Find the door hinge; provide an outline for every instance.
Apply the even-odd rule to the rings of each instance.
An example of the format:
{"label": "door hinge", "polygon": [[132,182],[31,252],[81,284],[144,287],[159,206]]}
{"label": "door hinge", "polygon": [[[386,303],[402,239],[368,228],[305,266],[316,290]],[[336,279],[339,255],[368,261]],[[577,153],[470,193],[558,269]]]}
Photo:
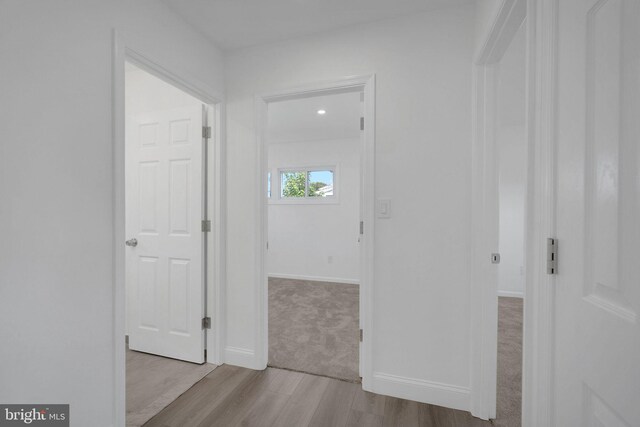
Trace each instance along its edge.
{"label": "door hinge", "polygon": [[364,233],[364,221],[360,221],[359,228],[360,235],[363,235]]}
{"label": "door hinge", "polygon": [[365,121],[364,117],[361,117],[360,120],[360,130],[364,130],[364,125]]}
{"label": "door hinge", "polygon": [[211,329],[211,318],[209,317],[206,317],[202,318],[202,329]]}
{"label": "door hinge", "polygon": [[499,253],[492,253],[491,256],[491,260],[492,264],[499,264],[501,259]]}
{"label": "door hinge", "polygon": [[557,239],[553,238],[547,238],[547,274],[557,274],[558,264],[558,243]]}
{"label": "door hinge", "polygon": [[359,338],[360,342],[363,342],[363,329],[360,329],[359,332]]}
{"label": "door hinge", "polygon": [[209,126],[203,126],[202,129],[202,137],[206,139],[211,138],[212,134],[212,128]]}
{"label": "door hinge", "polygon": [[211,230],[211,220],[202,220],[201,227],[202,232],[210,232]]}

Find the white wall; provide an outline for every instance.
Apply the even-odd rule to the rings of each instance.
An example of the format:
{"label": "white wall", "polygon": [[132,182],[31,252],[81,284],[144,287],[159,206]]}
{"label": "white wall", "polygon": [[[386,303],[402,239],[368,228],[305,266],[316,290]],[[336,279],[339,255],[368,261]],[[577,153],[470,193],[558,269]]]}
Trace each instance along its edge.
{"label": "white wall", "polygon": [[393,217],[376,222],[375,264],[373,365],[378,391],[398,394],[398,390],[409,391],[414,399],[468,406],[470,378],[470,267],[471,71],[474,42],[475,6],[469,5],[359,26],[331,33],[233,52],[227,59],[228,190],[227,357],[250,359],[256,348],[256,274],[249,266],[256,264],[257,210],[256,144],[254,109],[254,94],[344,76],[376,73],[376,197],[391,198]]}
{"label": "white wall", "polygon": [[114,361],[113,298],[114,292],[112,92],[112,29],[117,26],[150,57],[180,75],[193,76],[202,86],[223,92],[223,77],[220,54],[214,47],[156,1],[42,0],[3,0],[0,5],[0,295],[0,403],[50,402],[71,404],[71,426],[114,426]]}
{"label": "white wall", "polygon": [[525,26],[524,24],[516,34],[499,65],[497,128],[496,134],[499,159],[499,249],[502,258],[498,271],[498,294],[504,296],[522,296],[524,288],[525,193],[527,161],[526,128],[526,49]]}
{"label": "white wall", "polygon": [[[271,276],[350,283],[359,283],[359,257],[360,167],[360,139],[354,139],[269,144],[268,159],[272,180],[272,196],[268,209],[268,235],[269,247],[267,261],[267,272]],[[279,169],[301,166],[337,166],[334,182],[337,193],[335,203],[290,204],[278,202]]]}
{"label": "white wall", "polygon": [[203,104],[200,100],[152,75],[151,74],[133,66],[129,66],[131,68],[125,72],[125,112],[128,117],[134,116],[138,114]]}
{"label": "white wall", "polygon": [[499,249],[501,256],[501,260],[498,271],[498,295],[503,296],[522,297],[524,289],[524,254],[525,208],[526,148],[526,133],[524,127],[510,127],[501,129],[497,136],[499,149],[499,190],[500,194],[499,209]]}

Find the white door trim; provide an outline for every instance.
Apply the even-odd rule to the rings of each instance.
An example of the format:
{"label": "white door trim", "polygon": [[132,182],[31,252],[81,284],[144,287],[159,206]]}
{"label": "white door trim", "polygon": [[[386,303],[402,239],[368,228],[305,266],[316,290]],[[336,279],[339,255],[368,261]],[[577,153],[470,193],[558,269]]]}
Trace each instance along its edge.
{"label": "white door trim", "polygon": [[[496,90],[496,71],[494,65],[484,64],[474,66],[474,85],[476,89],[474,104],[474,141],[472,149],[472,254],[471,261],[472,276],[476,282],[471,287],[471,332],[471,382],[470,411],[474,416],[484,419],[495,418],[496,404],[497,352],[497,284],[490,273],[489,254],[496,251],[497,241],[491,215],[495,215],[495,194],[488,190],[497,190],[493,154],[495,103],[495,97],[488,96]],[[493,206],[487,207],[487,197],[493,197]],[[486,229],[485,225],[491,225],[490,230]]]}
{"label": "white door trim", "polygon": [[364,115],[365,125],[363,146],[363,204],[361,208],[364,231],[361,248],[360,307],[360,325],[364,332],[364,339],[362,345],[361,371],[363,376],[362,385],[364,390],[371,390],[373,378],[372,353],[374,336],[372,335],[374,314],[373,298],[374,280],[375,190],[375,75],[367,75],[342,78],[256,95],[254,101],[255,109],[258,181],[256,225],[259,235],[256,248],[257,264],[255,283],[255,295],[258,310],[255,327],[255,369],[264,369],[268,362],[268,284],[266,266],[267,211],[268,201],[267,196],[267,151],[265,147],[267,140],[267,106],[269,102],[306,97],[316,95],[338,93],[349,91],[360,90],[364,92]]}
{"label": "white door trim", "polygon": [[551,426],[555,424],[553,415],[554,371],[554,323],[555,276],[546,274],[546,238],[556,236],[556,148],[557,92],[556,88],[557,70],[557,16],[558,0],[527,0],[528,46],[528,115],[529,161],[527,203],[529,207],[527,215],[527,232],[530,237],[526,242],[526,254],[529,264],[526,273],[524,311],[523,364],[523,427]]}
{"label": "white door trim", "polygon": [[114,228],[113,243],[114,283],[113,287],[114,373],[114,415],[115,425],[125,425],[126,417],[126,408],[125,311],[125,204],[125,61],[130,62],[176,87],[196,97],[209,106],[209,118],[214,120],[215,133],[209,141],[207,159],[209,168],[207,185],[209,189],[209,196],[207,201],[209,216],[213,224],[212,230],[207,239],[207,304],[210,314],[213,310],[212,329],[208,330],[206,336],[208,362],[218,364],[221,360],[220,353],[225,341],[223,334],[224,307],[225,253],[226,242],[225,229],[225,180],[224,107],[222,95],[192,77],[173,72],[156,59],[151,59],[143,47],[138,45],[118,29],[113,29],[113,36],[112,88],[113,186],[113,224]]}
{"label": "white door trim", "polygon": [[553,350],[553,276],[546,275],[546,238],[555,235],[555,88],[556,0],[503,0],[491,30],[476,59],[474,66],[474,96],[473,199],[473,275],[479,282],[472,287],[472,301],[480,301],[472,305],[471,414],[484,419],[496,417],[497,338],[497,284],[491,277],[489,254],[497,248],[497,229],[493,223],[497,217],[497,178],[494,166],[496,156],[494,144],[497,82],[496,64],[507,49],[523,19],[527,17],[527,118],[528,160],[526,206],[526,252],[525,267],[526,271],[523,349],[523,426],[552,426],[551,394],[553,390],[552,354]]}

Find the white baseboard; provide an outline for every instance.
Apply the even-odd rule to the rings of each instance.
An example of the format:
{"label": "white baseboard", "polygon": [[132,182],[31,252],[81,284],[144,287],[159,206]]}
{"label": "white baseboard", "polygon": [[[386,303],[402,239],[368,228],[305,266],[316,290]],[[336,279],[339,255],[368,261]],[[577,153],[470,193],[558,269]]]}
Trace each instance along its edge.
{"label": "white baseboard", "polygon": [[225,347],[224,352],[224,363],[236,366],[243,367],[251,369],[257,369],[256,357],[254,351],[249,349],[240,348],[234,347]]}
{"label": "white baseboard", "polygon": [[376,393],[445,407],[467,411],[470,409],[470,399],[471,393],[469,388],[454,385],[446,384],[376,372],[373,374],[372,391]]}
{"label": "white baseboard", "polygon": [[337,283],[352,284],[359,285],[359,280],[353,279],[342,278],[330,277],[312,276],[296,275],[288,274],[272,273],[267,274],[269,277],[287,279],[299,280],[310,281],[316,281]]}
{"label": "white baseboard", "polygon": [[524,293],[521,291],[500,291],[499,289],[498,294],[498,296],[503,297],[523,298],[524,297]]}

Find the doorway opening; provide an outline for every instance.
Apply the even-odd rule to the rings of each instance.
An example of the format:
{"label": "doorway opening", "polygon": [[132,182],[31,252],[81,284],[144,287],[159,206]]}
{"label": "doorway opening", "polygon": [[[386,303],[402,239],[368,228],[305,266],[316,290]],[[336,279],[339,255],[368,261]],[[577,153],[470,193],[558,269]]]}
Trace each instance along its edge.
{"label": "doorway opening", "polygon": [[[536,161],[536,136],[533,131],[539,123],[535,115],[536,81],[532,70],[535,65],[535,21],[528,18],[527,0],[509,0],[502,3],[490,32],[475,60],[475,135],[473,159],[473,269],[479,285],[472,290],[473,306],[472,319],[472,380],[471,413],[481,419],[495,419],[497,424],[518,426],[531,415],[526,409],[531,399],[529,394],[532,382],[531,369],[522,362],[529,361],[532,349],[530,332],[536,325],[531,308],[539,303],[532,291],[532,283],[541,278],[539,272],[541,267],[539,230],[533,226],[537,214],[534,187],[540,165]],[[547,196],[538,190],[541,197]]]}
{"label": "doorway opening", "polygon": [[208,176],[210,129],[214,122],[214,109],[197,98],[130,62],[125,62],[124,85],[124,181],[125,211],[125,260],[125,333],[126,395],[126,426],[140,426],[213,370],[217,366],[207,362],[207,319],[212,315],[207,308],[207,277],[210,272],[207,255],[209,226]]}
{"label": "doorway opening", "polygon": [[[289,179],[298,177],[304,185],[306,200],[315,200],[321,204],[332,199],[329,193],[334,191],[333,200],[343,199],[340,187],[331,189],[331,178],[335,186],[340,185],[342,171],[340,164],[321,164],[314,162],[295,166],[293,171],[286,165],[278,170],[269,170],[269,109],[280,103],[297,100],[311,102],[316,98],[350,94],[358,100],[358,114],[355,125],[360,133],[359,154],[359,165],[360,187],[358,196],[359,221],[346,227],[355,227],[358,252],[358,331],[355,339],[359,354],[357,370],[364,390],[372,391],[374,380],[371,362],[373,343],[375,338],[373,320],[374,316],[372,300],[374,282],[373,259],[376,208],[374,183],[375,133],[375,75],[339,78],[335,80],[311,84],[255,96],[255,105],[257,120],[258,188],[263,189],[257,195],[256,227],[259,232],[256,284],[256,292],[258,316],[255,326],[256,368],[263,369],[269,365],[269,273],[283,273],[269,270],[269,250],[274,246],[270,241],[269,216],[269,190],[272,196],[281,194],[283,179],[286,186]],[[325,253],[315,259],[326,265],[337,267],[341,252]],[[327,107],[316,105],[312,111],[313,119],[321,119],[331,114]],[[301,211],[312,210],[321,206],[308,204],[295,206]],[[332,280],[341,277],[335,271],[329,276],[314,276]],[[298,241],[310,249],[318,243]],[[353,369],[349,379],[358,382],[353,376]],[[316,194],[309,197],[309,188]],[[353,315],[354,309],[345,310]]]}
{"label": "doorway opening", "polygon": [[359,359],[360,336],[359,301],[361,242],[360,230],[362,189],[363,91],[357,90],[343,93],[327,94],[269,103],[267,115],[267,165],[268,231],[266,268],[268,276],[269,349],[268,366],[315,374],[355,382],[360,382]]}
{"label": "doorway opening", "polygon": [[495,123],[495,146],[497,158],[498,182],[498,250],[500,257],[497,267],[498,311],[497,368],[497,405],[496,418],[502,425],[521,426],[523,331],[523,302],[525,286],[525,220],[527,173],[527,165],[526,62],[526,22],[522,22],[497,66],[497,111]]}

